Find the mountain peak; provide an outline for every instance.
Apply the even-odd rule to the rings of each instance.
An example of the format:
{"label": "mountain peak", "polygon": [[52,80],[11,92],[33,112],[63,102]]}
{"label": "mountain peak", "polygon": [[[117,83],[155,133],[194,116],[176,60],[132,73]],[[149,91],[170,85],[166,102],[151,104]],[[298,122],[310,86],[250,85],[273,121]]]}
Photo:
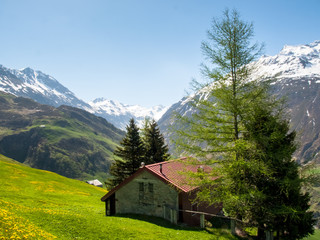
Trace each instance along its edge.
{"label": "mountain peak", "polygon": [[102,102],[108,100],[102,97],[99,98],[97,98],[92,101],[94,103]]}
{"label": "mountain peak", "polygon": [[315,41],[309,44],[309,46],[314,47],[315,48],[320,47],[320,40],[315,40]]}
{"label": "mountain peak", "polygon": [[69,105],[86,108],[90,105],[75,97],[75,96],[72,92],[59,83],[57,80],[50,76],[39,71],[35,71],[35,70],[29,67],[24,68],[19,70],[6,68],[2,67],[5,71],[0,71],[0,90],[6,92],[13,94],[17,96],[28,97],[33,99],[40,103],[51,105],[57,107],[61,105]]}
{"label": "mountain peak", "polygon": [[308,44],[297,45],[295,46],[289,45],[285,45],[281,51],[280,51],[279,55],[294,56],[306,56],[315,57],[319,56],[320,46],[320,41],[318,40]]}
{"label": "mountain peak", "polygon": [[34,70],[32,68],[28,67],[24,68],[23,68],[19,71],[26,72],[33,72]]}
{"label": "mountain peak", "polygon": [[24,75],[25,74],[30,77],[34,77],[36,75],[36,71],[29,67],[27,67],[20,70],[20,73],[21,71]]}
{"label": "mountain peak", "polygon": [[318,40],[312,43],[308,44],[298,45],[294,46],[288,45],[284,46],[280,53],[274,56],[263,56],[256,62],[252,63],[255,67],[255,71],[253,74],[253,78],[266,77],[273,77],[279,75],[283,77],[297,78],[303,76],[320,76],[320,41]]}

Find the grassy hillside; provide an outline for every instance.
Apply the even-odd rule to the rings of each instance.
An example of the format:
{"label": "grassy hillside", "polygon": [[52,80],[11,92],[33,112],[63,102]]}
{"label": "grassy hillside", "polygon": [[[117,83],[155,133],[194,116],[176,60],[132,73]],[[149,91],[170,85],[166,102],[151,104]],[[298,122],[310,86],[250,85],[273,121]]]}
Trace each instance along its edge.
{"label": "grassy hillside", "polygon": [[237,239],[226,232],[216,231],[215,235],[199,229],[174,226],[163,220],[158,218],[136,216],[106,217],[104,214],[104,204],[99,199],[107,192],[104,189],[95,187],[79,181],[66,178],[54,173],[31,168],[0,155],[0,239],[108,239],[218,239],[222,240],[227,239]]}
{"label": "grassy hillside", "polygon": [[30,99],[23,98],[0,92],[0,153],[6,156],[36,168],[52,171],[71,178],[84,179],[88,179],[98,175],[102,176],[101,182],[105,179],[113,158],[113,151],[123,136],[124,132],[116,128],[104,119],[96,116],[85,111],[73,107],[63,106],[57,108],[37,103]]}
{"label": "grassy hillside", "polygon": [[303,239],[304,240],[319,240],[320,238],[320,230],[316,230],[314,234],[314,235],[308,237]]}

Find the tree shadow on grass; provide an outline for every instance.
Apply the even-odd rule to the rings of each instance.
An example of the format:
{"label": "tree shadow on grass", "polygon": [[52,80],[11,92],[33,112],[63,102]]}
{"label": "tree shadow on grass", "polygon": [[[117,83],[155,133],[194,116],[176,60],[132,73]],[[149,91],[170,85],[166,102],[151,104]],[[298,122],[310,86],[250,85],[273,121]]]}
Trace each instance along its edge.
{"label": "tree shadow on grass", "polygon": [[128,218],[146,222],[157,225],[163,227],[178,230],[185,230],[198,231],[202,231],[204,230],[198,227],[193,227],[187,226],[184,224],[177,224],[179,225],[174,224],[169,221],[159,217],[151,216],[136,214],[116,214],[115,217],[117,217]]}
{"label": "tree shadow on grass", "polygon": [[242,238],[237,236],[233,236],[233,238],[230,238],[231,234],[229,229],[219,228],[211,228],[207,227],[203,229],[199,227],[193,227],[180,223],[177,224],[179,225],[173,224],[169,221],[159,217],[143,215],[135,214],[118,214],[114,217],[128,218],[146,222],[159,226],[175,230],[194,231],[205,231],[211,234],[214,234],[216,240],[221,238],[224,239],[228,238],[233,239],[244,239]]}

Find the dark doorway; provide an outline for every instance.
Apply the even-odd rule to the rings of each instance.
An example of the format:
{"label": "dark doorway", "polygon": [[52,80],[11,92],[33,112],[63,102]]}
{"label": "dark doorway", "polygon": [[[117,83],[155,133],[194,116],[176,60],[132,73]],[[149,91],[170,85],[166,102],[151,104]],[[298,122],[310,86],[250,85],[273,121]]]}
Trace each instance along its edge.
{"label": "dark doorway", "polygon": [[183,220],[183,210],[182,212],[183,208],[183,204],[182,195],[183,194],[179,193],[179,198],[178,196],[179,200],[179,211],[178,220],[179,222],[183,222],[184,218]]}
{"label": "dark doorway", "polygon": [[107,216],[111,216],[115,215],[116,211],[115,202],[115,193],[113,194],[105,201],[106,205],[106,214]]}

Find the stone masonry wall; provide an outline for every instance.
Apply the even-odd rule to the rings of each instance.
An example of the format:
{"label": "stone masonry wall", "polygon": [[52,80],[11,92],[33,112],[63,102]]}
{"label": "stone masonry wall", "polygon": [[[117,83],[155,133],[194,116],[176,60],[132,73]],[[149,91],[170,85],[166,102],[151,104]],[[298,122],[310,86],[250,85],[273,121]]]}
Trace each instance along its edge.
{"label": "stone masonry wall", "polygon": [[165,183],[150,173],[145,171],[139,175],[131,181],[117,191],[115,195],[116,201],[116,212],[121,214],[122,213],[132,213],[148,215],[163,217],[163,207],[170,208],[178,210],[178,192],[171,186]]}

